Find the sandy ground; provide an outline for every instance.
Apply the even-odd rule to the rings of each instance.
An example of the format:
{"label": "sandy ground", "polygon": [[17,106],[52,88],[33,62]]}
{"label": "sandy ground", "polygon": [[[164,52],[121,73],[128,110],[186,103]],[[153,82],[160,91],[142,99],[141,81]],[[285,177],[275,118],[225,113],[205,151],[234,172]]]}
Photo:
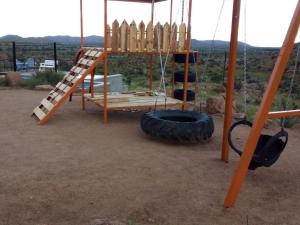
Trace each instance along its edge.
{"label": "sandy ground", "polygon": [[[159,142],[144,135],[138,126],[141,113],[115,112],[110,113],[110,124],[102,125],[102,118],[98,108],[91,103],[87,104],[86,112],[80,110],[80,102],[78,97],[71,103],[66,103],[45,126],[38,126],[30,114],[32,110],[47,93],[24,90],[0,90],[0,225],[94,225],[97,219],[106,218],[132,224],[179,225],[239,225],[243,224],[258,225],[300,224],[300,153],[299,149],[300,129],[289,130],[290,140],[286,149],[278,163],[271,168],[262,168],[253,172],[249,172],[235,209],[224,209],[222,204],[232,176],[239,158],[232,153],[229,165],[220,161],[220,152],[222,128],[222,117],[215,117],[216,129],[213,139],[209,143],[189,146],[185,146]],[[246,137],[246,132],[242,130],[241,135]]]}

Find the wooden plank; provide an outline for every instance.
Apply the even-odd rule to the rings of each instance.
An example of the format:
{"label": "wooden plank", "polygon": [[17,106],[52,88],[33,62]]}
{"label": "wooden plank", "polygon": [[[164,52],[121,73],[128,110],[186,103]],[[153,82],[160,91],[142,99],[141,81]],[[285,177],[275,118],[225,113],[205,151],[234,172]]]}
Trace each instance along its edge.
{"label": "wooden plank", "polygon": [[186,27],[185,23],[181,23],[183,24],[180,24],[179,29],[179,34],[178,47],[178,51],[180,52],[184,52],[185,50],[186,34]]}
{"label": "wooden plank", "polygon": [[127,51],[128,47],[127,49],[128,29],[128,25],[126,21],[127,20],[124,20],[121,25],[120,30],[120,45],[121,51]]}
{"label": "wooden plank", "polygon": [[153,43],[154,35],[153,26],[152,22],[149,22],[147,26],[146,33],[146,46],[147,52],[152,52],[153,50]]}
{"label": "wooden plank", "polygon": [[141,21],[140,25],[139,23],[138,38],[137,36],[138,42],[138,50],[139,52],[143,52],[145,49],[145,25],[143,21]]}
{"label": "wooden plank", "polygon": [[76,77],[72,75],[67,75],[69,76],[65,77],[65,80],[69,82],[73,82],[71,81]]}
{"label": "wooden plank", "polygon": [[54,106],[54,105],[46,99],[43,99],[41,103],[49,112]]}
{"label": "wooden plank", "polygon": [[137,49],[137,27],[135,21],[132,21],[131,25],[130,23],[129,32],[129,51],[131,52],[135,52]]}
{"label": "wooden plank", "polygon": [[155,50],[159,51],[159,48],[162,49],[163,43],[163,29],[162,25],[159,22],[155,25],[154,30],[154,44],[153,42],[154,48]]}
{"label": "wooden plank", "polygon": [[118,21],[116,20],[115,19],[112,25],[112,43],[111,45],[112,51],[117,51],[119,50],[120,40],[119,25]]}
{"label": "wooden plank", "polygon": [[101,56],[103,52],[99,50],[95,55],[94,57],[97,58]]}
{"label": "wooden plank", "polygon": [[170,45],[170,25],[167,23],[166,22],[163,28],[163,42],[162,51],[164,52],[168,52]]}
{"label": "wooden plank", "polygon": [[41,120],[47,115],[38,107],[37,107],[33,110],[33,114],[34,114],[39,118],[37,119]]}
{"label": "wooden plank", "polygon": [[93,50],[91,49],[90,49],[86,51],[84,55],[85,56],[90,56],[90,54],[91,54]]}
{"label": "wooden plank", "polygon": [[62,100],[63,95],[57,95],[54,99],[57,103],[61,98]]}
{"label": "wooden plank", "polygon": [[111,37],[112,39],[111,34],[111,29],[109,25],[107,23],[107,39],[108,43],[107,44],[107,48],[111,48],[111,40],[112,42]]}
{"label": "wooden plank", "polygon": [[176,51],[177,47],[177,27],[176,23],[173,23],[172,27],[171,36],[171,44],[170,42],[171,46],[171,51]]}

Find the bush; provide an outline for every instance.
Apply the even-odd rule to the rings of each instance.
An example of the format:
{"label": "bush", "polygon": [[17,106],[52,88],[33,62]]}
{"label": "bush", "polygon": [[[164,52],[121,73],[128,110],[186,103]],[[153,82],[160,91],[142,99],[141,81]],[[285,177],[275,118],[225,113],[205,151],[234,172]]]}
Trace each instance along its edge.
{"label": "bush", "polygon": [[37,73],[37,75],[32,77],[31,79],[22,81],[22,86],[26,87],[30,89],[34,89],[36,87],[34,86],[46,84],[55,85],[60,81],[62,80],[64,75],[62,73],[58,73],[51,71],[44,71],[46,72],[41,72]]}
{"label": "bush", "polygon": [[1,77],[0,77],[0,86],[8,86],[9,85],[7,80],[4,76],[3,78]]}

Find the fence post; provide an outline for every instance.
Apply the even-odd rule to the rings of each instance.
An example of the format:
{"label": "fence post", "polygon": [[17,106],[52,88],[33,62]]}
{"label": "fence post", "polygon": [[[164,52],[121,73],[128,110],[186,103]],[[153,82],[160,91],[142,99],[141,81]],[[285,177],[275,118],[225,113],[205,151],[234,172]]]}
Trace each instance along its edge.
{"label": "fence post", "polygon": [[16,44],[13,40],[12,44],[12,48],[13,60],[13,67],[14,71],[17,71],[16,56]]}
{"label": "fence post", "polygon": [[55,41],[53,46],[54,48],[54,58],[55,72],[57,72],[57,50],[56,43]]}

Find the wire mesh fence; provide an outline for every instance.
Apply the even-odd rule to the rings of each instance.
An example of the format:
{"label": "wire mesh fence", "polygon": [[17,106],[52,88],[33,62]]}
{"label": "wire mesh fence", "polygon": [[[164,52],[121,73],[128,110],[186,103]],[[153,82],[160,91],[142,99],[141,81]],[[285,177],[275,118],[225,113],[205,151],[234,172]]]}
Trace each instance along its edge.
{"label": "wire mesh fence", "polygon": [[74,57],[79,49],[79,45],[66,44],[50,43],[35,43],[13,42],[0,42],[0,72],[13,71],[34,71],[43,70],[45,67],[45,62],[49,61],[56,62],[56,66],[49,66],[49,69],[58,70],[62,71],[69,70],[72,66]]}

